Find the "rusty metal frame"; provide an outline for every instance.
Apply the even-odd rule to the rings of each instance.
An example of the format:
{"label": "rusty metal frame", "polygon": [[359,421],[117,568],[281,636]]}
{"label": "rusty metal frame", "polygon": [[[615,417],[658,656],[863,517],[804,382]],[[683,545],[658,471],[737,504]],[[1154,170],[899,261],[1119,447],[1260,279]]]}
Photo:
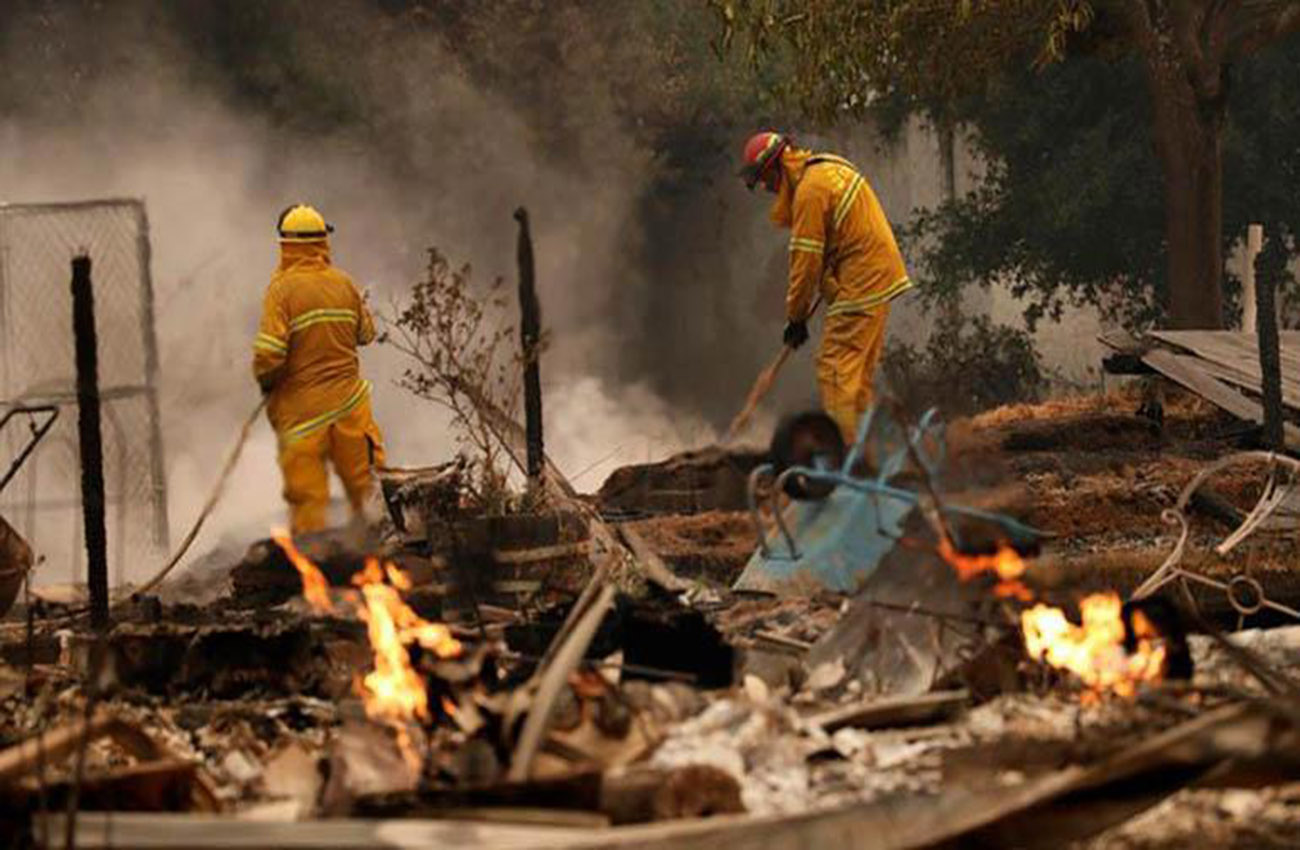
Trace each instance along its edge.
{"label": "rusty metal frame", "polygon": [[[29,431],[27,444],[20,450],[8,469],[0,479],[0,491],[4,490],[45,436],[53,427],[58,418],[60,410],[57,405],[48,404],[46,405],[17,405],[9,408],[0,419],[0,432],[19,415],[27,415]],[[38,424],[37,417],[42,414],[48,414],[48,418]]]}
{"label": "rusty metal frame", "polygon": [[[1163,562],[1130,596],[1134,599],[1143,599],[1177,581],[1185,591],[1190,591],[1188,583],[1196,583],[1222,591],[1233,609],[1243,618],[1267,608],[1300,621],[1300,610],[1269,599],[1261,584],[1255,579],[1242,573],[1235,574],[1226,582],[1192,571],[1182,565],[1190,535],[1190,525],[1185,511],[1194,493],[1214,474],[1230,467],[1261,464],[1267,464],[1269,478],[1255,505],[1235,530],[1214,547],[1218,555],[1225,556],[1260,529],[1265,521],[1294,493],[1300,491],[1300,461],[1287,455],[1266,451],[1248,451],[1228,455],[1205,467],[1185,485],[1174,506],[1162,512],[1163,521],[1179,528],[1178,540]],[[1281,480],[1278,473],[1286,473],[1286,480]]]}

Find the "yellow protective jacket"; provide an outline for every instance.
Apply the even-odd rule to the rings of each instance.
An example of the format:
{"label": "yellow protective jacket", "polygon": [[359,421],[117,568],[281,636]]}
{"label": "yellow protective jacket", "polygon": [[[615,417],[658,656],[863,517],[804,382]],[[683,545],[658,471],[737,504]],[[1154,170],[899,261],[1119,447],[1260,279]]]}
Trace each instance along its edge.
{"label": "yellow protective jacket", "polygon": [[360,378],[357,348],[375,340],[374,322],[350,276],[331,265],[328,242],[281,243],[280,263],[265,294],[263,312],[254,344],[253,372],[264,390],[269,389],[268,416],[282,443],[298,439],[323,428],[356,408],[369,397],[369,383]]}
{"label": "yellow protective jacket", "polygon": [[838,156],[794,149],[783,152],[782,165],[786,172],[772,216],[777,223],[791,228],[787,316],[789,320],[807,320],[815,292],[821,291],[827,316],[867,314],[913,287],[887,218],[869,184],[849,162]]}

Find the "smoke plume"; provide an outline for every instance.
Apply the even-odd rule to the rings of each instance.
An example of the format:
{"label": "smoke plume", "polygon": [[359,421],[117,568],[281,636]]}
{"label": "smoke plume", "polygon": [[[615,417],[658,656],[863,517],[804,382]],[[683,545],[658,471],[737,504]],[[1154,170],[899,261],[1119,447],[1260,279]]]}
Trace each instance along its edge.
{"label": "smoke plume", "polygon": [[[644,45],[623,48],[598,11],[578,14],[581,4],[563,4],[562,43],[531,48],[527,31],[506,46],[535,67],[528,88],[501,78],[499,68],[467,48],[485,29],[459,18],[431,22],[419,3],[175,4],[157,2],[21,2],[0,29],[0,48],[14,74],[0,86],[0,201],[58,201],[117,196],[144,197],[151,217],[164,427],[174,537],[192,520],[243,418],[258,399],[248,363],[263,291],[276,261],[273,221],[280,208],[297,200],[316,204],[335,224],[334,257],[380,304],[401,295],[422,267],[427,245],[474,265],[477,278],[514,277],[514,207],[527,205],[532,215],[543,318],[553,341],[544,361],[549,448],[560,465],[592,490],[613,467],[712,441],[770,346],[753,338],[752,328],[772,329],[772,316],[756,314],[757,263],[740,269],[723,246],[751,242],[760,214],[734,186],[692,185],[686,202],[663,195],[673,176],[632,113],[654,94],[623,91],[641,72],[634,68],[607,79],[600,64],[633,62]],[[377,347],[363,352],[363,372],[376,384],[375,409],[395,464],[418,465],[446,459],[455,448],[440,413],[393,386],[403,364],[394,352]],[[282,512],[273,435],[261,425],[212,524],[212,538],[259,533]],[[268,36],[240,54],[223,31],[253,25]],[[138,579],[152,568],[142,563],[126,575]]]}

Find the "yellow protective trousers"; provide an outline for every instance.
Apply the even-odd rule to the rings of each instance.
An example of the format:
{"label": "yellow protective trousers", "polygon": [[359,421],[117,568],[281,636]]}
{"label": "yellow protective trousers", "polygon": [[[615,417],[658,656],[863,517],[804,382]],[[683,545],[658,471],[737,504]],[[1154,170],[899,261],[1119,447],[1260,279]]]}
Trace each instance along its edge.
{"label": "yellow protective trousers", "polygon": [[823,333],[816,363],[816,372],[825,412],[838,424],[847,444],[853,443],[859,418],[871,406],[874,395],[873,379],[883,351],[889,304],[885,302],[868,312],[844,313],[828,312],[824,322]]}
{"label": "yellow protective trousers", "polygon": [[382,436],[372,416],[370,403],[368,397],[349,411],[325,425],[298,436],[281,436],[279,460],[284,482],[283,495],[290,508],[291,531],[294,535],[324,529],[328,523],[329,484],[326,460],[330,462],[341,480],[354,514],[360,513],[374,485],[374,469],[385,462]]}

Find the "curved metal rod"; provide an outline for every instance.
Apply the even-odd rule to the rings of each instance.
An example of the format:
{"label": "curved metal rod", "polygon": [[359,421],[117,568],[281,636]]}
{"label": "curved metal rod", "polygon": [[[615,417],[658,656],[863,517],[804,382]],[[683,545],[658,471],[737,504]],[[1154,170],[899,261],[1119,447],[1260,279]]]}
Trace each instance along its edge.
{"label": "curved metal rod", "polygon": [[785,540],[789,549],[791,559],[796,560],[801,557],[793,536],[786,523],[779,504],[779,495],[785,491],[785,484],[792,474],[799,474],[800,467],[792,467],[784,471],[776,478],[773,488],[773,516],[777,526]]}
{"label": "curved metal rod", "polygon": [[875,418],[876,407],[872,406],[867,409],[862,416],[857,429],[855,441],[849,448],[840,471],[847,475],[857,463],[861,456]]}
{"label": "curved metal rod", "polygon": [[[59,408],[55,405],[42,405],[30,406],[16,405],[10,407],[0,419],[0,431],[15,417],[24,414],[28,417],[29,436],[27,444],[20,451],[0,480],[0,490],[3,490],[14,477],[44,437],[53,427],[60,413]],[[48,414],[48,419],[38,423],[37,418],[38,414]]]}
{"label": "curved metal rod", "polygon": [[[815,482],[829,483],[849,488],[859,492],[889,497],[914,505],[920,502],[920,495],[912,491],[868,479],[861,479],[839,473],[828,472],[805,467],[792,467],[783,472],[779,482],[789,475],[796,474]],[[937,509],[946,514],[955,514],[996,523],[1009,532],[1042,539],[1052,537],[1051,533],[1033,527],[1007,516],[973,508],[957,505],[941,505]]]}
{"label": "curved metal rod", "polygon": [[[1297,485],[1300,462],[1288,456],[1265,451],[1250,451],[1231,454],[1218,460],[1198,472],[1182,490],[1173,508],[1161,512],[1163,521],[1181,526],[1178,541],[1162,563],[1130,596],[1135,600],[1150,595],[1176,579],[1182,579],[1185,591],[1187,580],[1222,591],[1234,610],[1244,617],[1266,607],[1300,620],[1300,611],[1269,599],[1258,581],[1242,574],[1234,575],[1227,583],[1188,570],[1181,566],[1190,535],[1190,529],[1185,510],[1195,492],[1214,474],[1230,467],[1259,463],[1269,464],[1269,480],[1252,510],[1237,528],[1215,548],[1220,557],[1225,555],[1255,532],[1270,515],[1285,502]],[[1243,583],[1248,584],[1258,597],[1255,605],[1246,605],[1238,599],[1234,588]],[[1290,479],[1284,484],[1279,484],[1277,478],[1279,470],[1290,472]]]}
{"label": "curved metal rod", "polygon": [[1300,620],[1300,611],[1272,600],[1263,594],[1258,582],[1246,576],[1238,574],[1228,582],[1224,582],[1190,571],[1179,569],[1177,577],[1182,579],[1196,582],[1222,591],[1228,599],[1230,605],[1240,614],[1254,613],[1245,610],[1236,602],[1232,590],[1232,583],[1240,579],[1252,582],[1261,590],[1258,603],[1254,608],[1255,612],[1263,608],[1270,608]]}
{"label": "curved metal rod", "polygon": [[1179,507],[1163,510],[1161,517],[1167,524],[1176,524],[1180,526],[1179,538],[1174,548],[1156,570],[1129,596],[1133,599],[1140,599],[1150,595],[1173,579],[1176,573],[1180,571],[1178,566],[1183,559],[1190,532],[1190,528],[1185,515]]}
{"label": "curved metal rod", "polygon": [[[942,421],[938,419],[938,408],[931,408],[924,413],[911,432],[910,443],[914,457],[928,476],[934,476],[947,457],[947,444],[943,438]],[[933,433],[935,449],[933,455],[925,448],[925,439]]]}
{"label": "curved metal rod", "polygon": [[1256,531],[1290,496],[1296,485],[1294,471],[1285,487],[1280,487],[1277,481],[1278,466],[1274,463],[1270,468],[1269,480],[1257,503],[1238,529],[1216,547],[1216,552],[1221,555],[1225,555]]}
{"label": "curved metal rod", "polygon": [[1191,479],[1180,494],[1175,504],[1175,508],[1181,511],[1185,509],[1194,493],[1211,475],[1230,467],[1259,462],[1266,462],[1275,465],[1279,464],[1296,473],[1300,473],[1300,461],[1285,455],[1281,455],[1273,452],[1256,450],[1235,453],[1221,458],[1204,468]]}
{"label": "curved metal rod", "polygon": [[769,557],[770,553],[759,509],[757,494],[759,479],[763,476],[771,476],[773,469],[772,464],[761,464],[753,469],[747,479],[747,501],[760,552],[765,557]]}

